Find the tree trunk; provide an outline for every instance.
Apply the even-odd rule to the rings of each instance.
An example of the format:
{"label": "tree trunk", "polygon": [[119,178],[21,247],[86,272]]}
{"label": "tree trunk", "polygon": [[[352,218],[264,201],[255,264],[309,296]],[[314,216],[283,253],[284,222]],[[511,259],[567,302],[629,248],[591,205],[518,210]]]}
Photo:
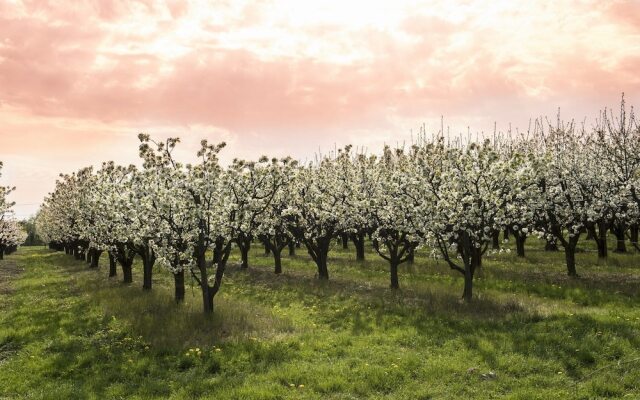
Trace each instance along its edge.
{"label": "tree trunk", "polygon": [[[205,250],[201,250],[203,251],[198,251],[197,263],[199,268],[200,274],[200,280],[202,292],[203,304],[203,310],[205,314],[211,314],[214,312],[214,308],[213,299],[215,294],[212,287],[208,283],[208,274],[206,270],[206,263],[204,255]],[[221,253],[219,263],[223,256],[224,257]]]}
{"label": "tree trunk", "polygon": [[517,256],[520,257],[525,257],[525,242],[527,237],[526,236],[519,233],[520,234],[515,235],[516,241]]}
{"label": "tree trunk", "polygon": [[638,224],[632,224],[629,229],[630,237],[630,242],[636,247],[638,243],[639,233],[639,228]]}
{"label": "tree trunk", "polygon": [[288,244],[289,257],[290,256],[295,256],[295,245],[293,241],[290,241]]}
{"label": "tree trunk", "polygon": [[329,276],[327,264],[327,254],[325,253],[326,254],[321,254],[318,256],[318,260],[317,262],[319,279],[324,280],[329,280]]}
{"label": "tree trunk", "polygon": [[625,253],[626,251],[625,234],[625,228],[622,224],[618,224],[618,225],[614,227],[613,232],[615,236],[617,241],[616,244],[616,248],[613,252],[620,253]]}
{"label": "tree trunk", "polygon": [[220,259],[223,245],[220,241],[216,241],[213,251],[213,260],[212,258],[213,264],[217,264]]}
{"label": "tree trunk", "polygon": [[568,276],[575,277],[577,276],[576,268],[575,253],[575,246],[573,246],[569,245],[565,247],[565,256],[568,275]]}
{"label": "tree trunk", "polygon": [[348,248],[348,238],[349,240],[348,234],[344,233],[343,232],[340,236],[342,247],[345,250],[349,249]]}
{"label": "tree trunk", "polygon": [[123,283],[132,283],[132,265],[130,264],[121,264],[122,269],[123,273]]}
{"label": "tree trunk", "polygon": [[[213,303],[213,298],[215,294],[212,287],[208,284],[208,274],[205,256],[206,250],[204,234],[200,233],[197,244],[196,251],[196,261],[200,274],[200,284],[202,292],[203,306],[203,310],[205,314],[212,314],[214,310]],[[218,256],[218,263],[222,262],[222,261],[225,256],[222,252],[223,245],[221,244],[219,248],[220,250]],[[204,222],[200,220],[201,230]]]}
{"label": "tree trunk", "polygon": [[500,249],[499,233],[501,233],[497,230],[492,233],[492,249],[496,250]]}
{"label": "tree trunk", "polygon": [[85,261],[89,264],[90,264],[90,268],[94,267],[92,265],[93,249],[88,249],[86,253],[86,257]]}
{"label": "tree trunk", "polygon": [[[201,285],[203,300],[203,310],[205,314],[210,314],[214,312],[213,300],[213,296],[211,293],[211,289],[208,284],[206,280]],[[201,279],[207,276],[207,274],[201,272]]]}
{"label": "tree trunk", "polygon": [[390,287],[393,289],[399,289],[398,268],[398,262],[394,260],[390,261]]}
{"label": "tree trunk", "polygon": [[264,253],[265,255],[269,255],[271,252],[270,248],[265,244],[264,247],[264,251],[265,249]]}
{"label": "tree trunk", "polygon": [[91,268],[98,268],[99,266],[99,260],[101,255],[103,251],[101,250],[93,250],[93,252],[91,262]]}
{"label": "tree trunk", "polygon": [[503,231],[504,240],[508,240],[509,238],[510,230],[507,228],[506,227]]}
{"label": "tree trunk", "polygon": [[416,248],[412,247],[407,251],[407,257],[406,259],[409,264],[413,264],[415,260],[415,249]]}
{"label": "tree trunk", "polygon": [[108,253],[109,257],[109,277],[113,277],[117,276],[117,268],[116,257],[110,252]]}
{"label": "tree trunk", "polygon": [[207,305],[206,312],[209,313],[213,314],[214,312],[214,303],[213,301],[214,297],[214,293],[210,287],[207,293]]}
{"label": "tree trunk", "polygon": [[180,303],[184,301],[185,295],[184,269],[179,272],[174,273],[174,288],[175,286],[174,296],[176,303]]}
{"label": "tree trunk", "polygon": [[0,260],[3,260],[4,258],[4,249],[0,249]]}
{"label": "tree trunk", "polygon": [[596,235],[595,240],[597,245],[598,253],[598,258],[602,260],[608,258],[607,239],[607,228],[606,224],[599,223],[598,226],[598,232],[593,231]]}
{"label": "tree trunk", "polygon": [[463,300],[468,303],[472,301],[473,295],[473,277],[468,270],[465,270],[464,281]]}
{"label": "tree trunk", "polygon": [[250,247],[250,242],[247,244],[246,242],[239,246],[240,247],[241,255],[241,268],[243,269],[247,269],[249,264],[248,263],[248,258]]}
{"label": "tree trunk", "polygon": [[282,273],[281,256],[281,251],[283,250],[273,249],[272,251],[274,259],[275,268],[274,273],[276,274],[280,274]]}
{"label": "tree trunk", "polygon": [[463,300],[467,303],[471,302],[473,297],[473,279],[476,268],[481,267],[482,261],[482,255],[481,250],[474,247],[468,237],[463,239],[464,251],[467,255],[465,263],[464,280]]}
{"label": "tree trunk", "polygon": [[143,257],[143,290],[151,290],[152,288],[153,263],[145,257],[144,259]]}
{"label": "tree trunk", "polygon": [[359,261],[364,261],[365,259],[365,234],[363,233],[359,233],[355,234],[351,235],[352,242],[353,242],[356,249],[356,260]]}
{"label": "tree trunk", "polygon": [[309,254],[313,260],[316,264],[318,272],[318,278],[322,280],[329,280],[329,275],[327,265],[328,252],[330,247],[331,238],[325,238],[314,240],[316,241],[305,241],[305,245],[307,248]]}

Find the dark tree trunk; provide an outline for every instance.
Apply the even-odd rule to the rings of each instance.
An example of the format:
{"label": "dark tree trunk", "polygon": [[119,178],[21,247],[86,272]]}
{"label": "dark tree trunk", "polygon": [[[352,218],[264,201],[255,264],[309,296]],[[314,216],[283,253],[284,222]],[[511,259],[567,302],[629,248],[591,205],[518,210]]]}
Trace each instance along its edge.
{"label": "dark tree trunk", "polygon": [[406,260],[409,264],[413,264],[415,260],[415,249],[416,248],[412,247],[408,250],[407,251],[407,255]]}
{"label": "dark tree trunk", "polygon": [[527,237],[526,236],[519,233],[518,235],[514,234],[516,239],[516,244],[517,256],[520,257],[525,257],[525,242]]}
{"label": "dark tree trunk", "polygon": [[348,249],[348,247],[349,235],[345,233],[341,233],[340,236],[342,247],[344,250]]}
{"label": "dark tree trunk", "polygon": [[0,249],[0,260],[3,260],[4,258],[4,249]]}
{"label": "dark tree trunk", "polygon": [[567,268],[567,272],[569,276],[573,277],[577,277],[575,254],[576,254],[576,249],[579,238],[579,234],[575,236],[571,237],[567,241],[563,242],[564,244],[565,256]]}
{"label": "dark tree trunk", "polygon": [[239,246],[241,254],[241,268],[243,269],[247,269],[249,265],[248,263],[248,259],[250,247],[250,240],[248,243],[246,242]]}
{"label": "dark tree trunk", "polygon": [[[240,234],[235,241],[240,251],[241,255],[241,268],[246,270],[249,266],[249,254],[253,238],[250,235]],[[263,242],[266,250],[268,246],[268,242]]]}
{"label": "dark tree trunk", "polygon": [[503,230],[503,234],[504,240],[508,240],[509,239],[510,231],[508,228],[506,228]]}
{"label": "dark tree trunk", "polygon": [[269,255],[271,252],[270,248],[266,245],[264,245],[264,253],[265,255]]}
{"label": "dark tree trunk", "polygon": [[149,245],[144,245],[136,247],[136,251],[138,255],[142,258],[143,266],[143,290],[151,290],[152,288],[153,267],[155,263],[156,259],[156,255],[150,247]]}
{"label": "dark tree trunk", "polygon": [[318,273],[319,279],[324,280],[329,280],[329,276],[327,262],[327,255],[326,253],[324,254],[320,254],[318,257],[317,265],[318,269]]}
{"label": "dark tree trunk", "polygon": [[616,238],[616,247],[614,251],[614,252],[619,253],[624,253],[628,250],[626,249],[625,236],[625,228],[626,227],[621,224],[617,224],[612,230]]}
{"label": "dark tree trunk", "polygon": [[398,264],[397,260],[394,260],[390,261],[390,287],[393,289],[399,289],[398,268]]}
{"label": "dark tree trunk", "polygon": [[474,255],[475,251],[474,249],[471,249],[472,254],[470,258],[466,264],[465,262],[464,281],[464,286],[462,299],[467,303],[471,302],[473,298],[473,282],[474,274],[480,260],[481,259]]}
{"label": "dark tree trunk", "polygon": [[92,263],[92,259],[94,250],[92,249],[88,249],[86,253],[86,257],[85,261],[89,264],[90,264],[91,269],[93,267]]}
{"label": "dark tree trunk", "polygon": [[633,246],[637,248],[638,244],[639,232],[639,228],[638,224],[633,224],[629,226],[630,241]]}
{"label": "dark tree trunk", "polygon": [[586,240],[594,240],[596,239],[596,235],[594,230],[588,229],[587,231],[587,235],[585,239]]}
{"label": "dark tree trunk", "polygon": [[500,232],[497,230],[492,233],[492,249],[496,250],[500,249],[500,243],[499,236]]}
{"label": "dark tree trunk", "polygon": [[289,257],[290,256],[295,256],[295,245],[293,241],[289,241],[288,246]]}
{"label": "dark tree trunk", "polygon": [[575,250],[574,248],[566,247],[565,250],[565,256],[567,268],[568,275],[573,277],[577,276],[576,268],[575,255]]}
{"label": "dark tree trunk", "polygon": [[280,274],[282,273],[281,256],[281,249],[279,252],[278,249],[273,249],[272,251],[274,259],[275,268],[274,273],[276,274]]}
{"label": "dark tree trunk", "polygon": [[150,290],[152,289],[152,285],[153,265],[148,261],[143,259],[143,290]]}
{"label": "dark tree trunk", "polygon": [[216,241],[213,252],[213,264],[217,264],[219,261],[220,260],[223,246],[223,243],[219,241]]}
{"label": "dark tree trunk", "polygon": [[208,273],[206,269],[206,263],[205,256],[206,248],[204,245],[204,239],[201,235],[197,249],[196,255],[197,257],[196,261],[200,273],[199,282],[202,290],[203,310],[205,314],[212,314],[214,311],[214,304],[213,300],[219,289],[221,284],[226,265],[231,249],[230,242],[225,247],[224,242],[220,247],[220,252],[214,278],[214,285],[210,286],[208,282]]}
{"label": "dark tree trunk", "polygon": [[365,259],[365,234],[363,233],[358,233],[356,234],[352,234],[351,237],[353,244],[354,242],[354,246],[356,249],[356,260],[359,261],[364,261]]}
{"label": "dark tree trunk", "polygon": [[597,232],[595,227],[591,230],[594,237],[594,241],[596,242],[598,253],[598,258],[602,260],[608,258],[607,239],[607,225],[603,223],[599,223],[597,226]]}
{"label": "dark tree trunk", "polygon": [[184,301],[185,295],[184,269],[179,272],[174,273],[174,296],[176,303],[180,303]]}
{"label": "dark tree trunk", "polygon": [[91,261],[91,267],[94,268],[98,268],[99,266],[99,260],[101,255],[103,251],[101,250],[93,250]]}
{"label": "dark tree trunk", "polygon": [[[214,294],[212,293],[212,289],[208,283],[208,276],[205,257],[206,248],[204,242],[204,235],[201,233],[198,243],[198,247],[196,253],[197,257],[196,261],[200,274],[200,284],[202,292],[203,306],[203,310],[206,314],[210,314],[214,312],[213,301]],[[218,263],[222,258],[222,246],[220,246],[220,251],[218,254]]]}
{"label": "dark tree trunk", "polygon": [[482,250],[474,247],[473,244],[467,234],[464,234],[462,240],[462,246],[464,266],[464,288],[462,297],[463,301],[468,303],[472,301],[473,297],[473,280],[476,269],[481,267],[482,263]]}
{"label": "dark tree trunk", "polygon": [[195,252],[196,262],[199,272],[199,278],[194,274],[201,288],[203,303],[203,310],[205,314],[212,314],[214,311],[214,304],[213,300],[220,288],[228,259],[231,249],[231,242],[217,241],[216,246],[219,249],[217,265],[215,272],[213,287],[209,285],[209,279],[207,268],[207,264],[205,256],[207,248],[204,233],[206,224],[202,219],[199,223],[201,232],[198,239]]}
{"label": "dark tree trunk", "polygon": [[482,254],[480,249],[473,249],[472,256],[472,261],[474,266],[474,270],[482,268]]}
{"label": "dark tree trunk", "polygon": [[314,241],[309,240],[305,240],[305,245],[307,248],[309,254],[313,260],[316,264],[318,272],[318,278],[322,280],[328,280],[329,276],[327,264],[328,253],[331,241],[331,237],[325,237],[323,238],[314,240]]}
{"label": "dark tree trunk", "polygon": [[130,264],[121,264],[122,269],[123,273],[123,283],[131,283],[133,282],[132,277],[132,265]]}
{"label": "dark tree trunk", "polygon": [[109,257],[109,277],[116,277],[117,275],[117,264],[115,255],[114,255],[110,252],[108,253]]}
{"label": "dark tree trunk", "polygon": [[[213,301],[214,295],[210,286],[206,282],[200,286],[202,286],[203,306],[203,310],[205,314],[212,314],[214,311],[214,306]],[[201,276],[202,279],[202,273]]]}
{"label": "dark tree trunk", "polygon": [[464,286],[463,295],[462,297],[465,302],[471,302],[473,298],[473,275],[469,270],[465,270],[464,281]]}

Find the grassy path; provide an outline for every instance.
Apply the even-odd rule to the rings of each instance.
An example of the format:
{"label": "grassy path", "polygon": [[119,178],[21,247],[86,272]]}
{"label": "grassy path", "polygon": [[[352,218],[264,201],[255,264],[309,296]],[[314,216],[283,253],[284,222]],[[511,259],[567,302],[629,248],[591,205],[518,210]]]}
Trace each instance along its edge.
{"label": "grassy path", "polygon": [[489,257],[476,287],[477,301],[469,306],[458,302],[462,282],[441,265],[419,257],[414,265],[401,269],[401,293],[387,290],[386,265],[367,253],[370,261],[357,265],[350,254],[341,250],[332,252],[331,282],[317,282],[307,257],[284,258],[284,275],[276,277],[271,272],[271,260],[258,249],[253,250],[249,272],[232,267],[225,279],[214,318],[205,318],[200,312],[198,289],[188,287],[185,305],[173,305],[171,279],[165,272],[156,274],[153,292],[143,292],[137,283],[128,287],[107,278],[104,266],[97,272],[65,255],[34,248],[24,248],[0,264],[0,399],[165,399],[209,398],[214,399],[354,399],[358,398],[401,399],[490,398],[537,399],[640,398],[640,271],[640,255],[612,255],[609,265],[601,266],[581,254],[579,281],[564,278],[558,255],[532,252],[524,262],[510,255]]}

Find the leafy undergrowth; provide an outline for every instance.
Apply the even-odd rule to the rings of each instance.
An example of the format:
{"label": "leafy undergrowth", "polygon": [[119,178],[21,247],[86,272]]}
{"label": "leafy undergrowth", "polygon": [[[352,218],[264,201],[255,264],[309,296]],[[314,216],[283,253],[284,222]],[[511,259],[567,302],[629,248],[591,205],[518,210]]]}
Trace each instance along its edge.
{"label": "leafy undergrowth", "polygon": [[[459,303],[463,282],[453,271],[419,253],[414,264],[401,267],[401,291],[389,290],[386,264],[370,252],[366,262],[356,262],[351,251],[337,249],[331,253],[329,283],[315,280],[313,265],[305,254],[283,258],[284,275],[272,274],[272,261],[259,247],[252,250],[249,271],[239,270],[235,254],[218,297],[214,317],[202,315],[198,287],[188,286],[185,304],[177,306],[172,302],[172,279],[166,272],[156,271],[153,291],[143,292],[138,282],[128,286],[106,276],[105,257],[97,271],[65,255],[38,248],[24,248],[0,264],[0,398],[85,399],[187,399],[198,398],[225,399],[343,399],[366,398],[392,399],[491,398],[542,399],[639,398],[640,390],[640,254],[611,254],[608,263],[599,263],[590,247],[578,255],[579,280],[564,277],[562,254],[537,251],[541,244],[532,242],[524,261],[511,254],[488,256],[475,287],[476,300],[471,304]],[[141,265],[135,265],[134,279],[141,280]]]}

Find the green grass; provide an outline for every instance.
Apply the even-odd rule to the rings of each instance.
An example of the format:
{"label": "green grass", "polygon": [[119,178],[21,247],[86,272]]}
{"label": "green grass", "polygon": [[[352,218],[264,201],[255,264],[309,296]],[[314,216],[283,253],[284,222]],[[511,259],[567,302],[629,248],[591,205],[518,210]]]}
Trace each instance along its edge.
{"label": "green grass", "polygon": [[599,263],[590,242],[578,256],[579,279],[566,278],[562,254],[539,251],[542,245],[531,240],[525,261],[510,254],[488,256],[475,286],[474,303],[461,304],[462,279],[443,264],[418,253],[414,265],[403,265],[400,274],[401,291],[388,290],[387,264],[371,252],[366,262],[357,263],[351,250],[335,249],[331,254],[329,283],[314,279],[315,267],[301,249],[296,257],[283,257],[283,276],[272,274],[272,259],[258,247],[252,250],[249,271],[238,269],[239,256],[234,254],[219,297],[215,298],[216,314],[209,317],[202,315],[199,288],[188,285],[185,304],[178,306],[172,302],[172,278],[166,271],[156,271],[153,292],[141,291],[141,265],[134,266],[134,284],[126,287],[117,279],[108,279],[104,257],[98,272],[64,254],[36,248],[23,248],[0,264],[0,399],[165,399],[300,399],[421,399],[474,398],[545,399],[640,398],[640,254],[611,254],[608,263]]}

